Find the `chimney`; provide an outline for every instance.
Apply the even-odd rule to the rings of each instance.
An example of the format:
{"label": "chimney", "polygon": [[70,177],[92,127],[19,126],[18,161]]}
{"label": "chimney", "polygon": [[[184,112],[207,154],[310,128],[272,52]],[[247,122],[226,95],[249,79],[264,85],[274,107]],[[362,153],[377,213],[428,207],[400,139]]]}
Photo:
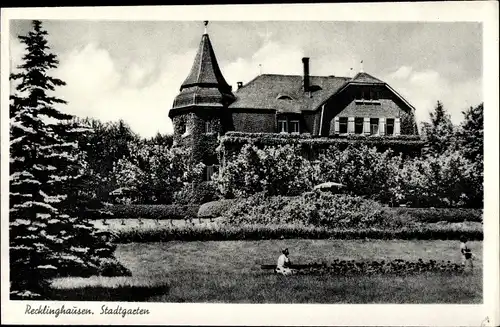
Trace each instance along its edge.
{"label": "chimney", "polygon": [[303,67],[303,72],[304,70],[303,78],[303,82],[304,92],[308,92],[309,90],[310,85],[309,78],[309,59],[308,57],[304,57],[303,59],[302,57]]}
{"label": "chimney", "polygon": [[237,81],[237,89],[239,89],[243,86],[243,82],[239,81],[238,83]]}

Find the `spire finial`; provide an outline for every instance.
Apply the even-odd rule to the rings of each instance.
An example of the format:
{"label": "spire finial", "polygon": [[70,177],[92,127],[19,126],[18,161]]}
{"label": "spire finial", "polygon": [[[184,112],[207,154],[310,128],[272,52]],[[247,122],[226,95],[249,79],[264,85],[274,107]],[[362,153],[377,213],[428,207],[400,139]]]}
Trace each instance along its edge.
{"label": "spire finial", "polygon": [[360,68],[360,72],[364,72],[363,65],[363,60],[360,61],[361,67]]}
{"label": "spire finial", "polygon": [[209,22],[210,21],[204,21],[204,26],[205,26],[204,30],[204,34],[207,34],[207,26]]}

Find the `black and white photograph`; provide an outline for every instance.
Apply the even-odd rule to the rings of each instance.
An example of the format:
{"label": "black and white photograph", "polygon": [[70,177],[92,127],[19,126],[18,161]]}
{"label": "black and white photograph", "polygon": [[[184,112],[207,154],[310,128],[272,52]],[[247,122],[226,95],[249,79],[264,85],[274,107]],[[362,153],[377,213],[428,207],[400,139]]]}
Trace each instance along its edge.
{"label": "black and white photograph", "polygon": [[[498,270],[498,126],[498,31],[492,32],[481,19],[410,19],[399,19],[389,12],[386,19],[356,19],[356,4],[338,4],[352,13],[352,21],[327,14],[337,6],[330,3],[324,10],[313,7],[278,10],[280,5],[249,5],[248,16],[215,6],[186,9],[185,18],[171,12],[176,7],[150,7],[151,17],[139,8],[123,8],[123,14],[91,16],[92,8],[63,16],[57,9],[42,11],[2,10],[2,304],[17,306],[16,321],[63,323],[150,323],[164,312],[183,310],[186,323],[197,317],[196,324],[248,324],[244,315],[221,318],[224,306],[264,304],[262,314],[299,316],[293,307],[322,310],[317,324],[350,324],[327,315],[330,310],[354,310],[356,304],[377,311],[391,305],[390,325],[403,318],[421,317],[419,313],[396,313],[398,306],[426,310],[455,304],[462,315],[477,310],[461,325],[494,326],[498,320]],[[498,3],[465,3],[477,17],[489,10],[498,21]],[[314,319],[286,320],[283,324],[315,324]],[[262,324],[280,324],[279,318],[271,318]]]}

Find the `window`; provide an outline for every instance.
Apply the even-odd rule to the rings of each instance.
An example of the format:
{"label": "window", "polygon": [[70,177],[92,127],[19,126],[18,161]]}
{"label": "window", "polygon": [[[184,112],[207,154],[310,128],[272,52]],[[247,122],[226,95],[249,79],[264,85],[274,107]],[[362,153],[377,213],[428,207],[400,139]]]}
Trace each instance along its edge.
{"label": "window", "polygon": [[363,132],[363,128],[364,118],[360,117],[356,117],[355,120],[355,134],[362,134]]}
{"label": "window", "polygon": [[371,135],[375,135],[379,133],[379,119],[377,118],[371,118],[370,121],[370,133]]}
{"label": "window", "polygon": [[278,132],[288,132],[287,120],[285,119],[278,119]]}
{"label": "window", "polygon": [[216,128],[216,122],[211,120],[207,120],[209,121],[205,121],[205,133],[215,133],[217,131]]}
{"label": "window", "polygon": [[363,94],[362,90],[358,90],[360,89],[356,90],[355,95],[355,99],[358,100],[362,100],[363,98]]}
{"label": "window", "polygon": [[394,118],[388,118],[386,121],[386,135],[393,135],[394,133]]}
{"label": "window", "polygon": [[186,132],[186,124],[183,122],[179,122],[178,127],[178,133],[182,135],[183,134]]}
{"label": "window", "polygon": [[219,166],[217,165],[207,165],[205,168],[205,181],[211,181],[212,177],[218,170]]}
{"label": "window", "polygon": [[346,134],[348,130],[348,118],[346,117],[340,117],[339,120],[339,134]]}
{"label": "window", "polygon": [[299,121],[297,120],[291,120],[289,124],[290,129],[290,133],[300,133],[299,126]]}

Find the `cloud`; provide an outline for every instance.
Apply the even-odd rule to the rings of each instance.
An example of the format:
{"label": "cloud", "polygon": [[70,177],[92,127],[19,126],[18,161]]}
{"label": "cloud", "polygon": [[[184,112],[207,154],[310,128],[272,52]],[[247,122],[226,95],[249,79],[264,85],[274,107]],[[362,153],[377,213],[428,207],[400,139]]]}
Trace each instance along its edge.
{"label": "cloud", "polygon": [[241,81],[246,83],[258,75],[260,71],[259,64],[263,74],[301,74],[302,70],[302,64],[301,59],[304,55],[304,51],[300,48],[292,45],[286,45],[276,42],[268,41],[261,47],[248,59],[239,58],[232,62],[222,67],[222,71],[227,81],[235,88],[236,82]]}
{"label": "cloud", "polygon": [[418,122],[428,121],[429,117],[429,112],[433,110],[437,101],[441,101],[451,116],[453,123],[458,124],[463,120],[462,112],[469,107],[477,105],[482,101],[482,91],[481,80],[477,78],[464,81],[454,81],[444,77],[438,72],[434,70],[423,70],[417,71],[409,66],[402,66],[393,72],[382,78],[407,100],[416,108],[416,117]]}

